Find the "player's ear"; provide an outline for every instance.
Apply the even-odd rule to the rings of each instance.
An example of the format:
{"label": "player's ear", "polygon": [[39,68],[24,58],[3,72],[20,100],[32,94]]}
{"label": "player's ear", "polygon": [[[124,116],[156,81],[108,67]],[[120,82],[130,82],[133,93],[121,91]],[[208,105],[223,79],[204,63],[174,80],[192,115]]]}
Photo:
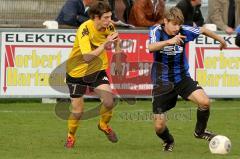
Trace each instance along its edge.
{"label": "player's ear", "polygon": [[164,18],[163,21],[164,24],[167,24],[169,22],[168,19]]}
{"label": "player's ear", "polygon": [[94,15],[94,19],[95,19],[99,20],[100,18],[98,15]]}

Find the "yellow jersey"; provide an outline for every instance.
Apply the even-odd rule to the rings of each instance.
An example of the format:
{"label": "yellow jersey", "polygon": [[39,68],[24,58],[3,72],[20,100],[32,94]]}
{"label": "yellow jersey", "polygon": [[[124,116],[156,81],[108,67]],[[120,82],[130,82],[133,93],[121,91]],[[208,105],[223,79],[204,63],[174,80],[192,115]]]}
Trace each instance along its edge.
{"label": "yellow jersey", "polygon": [[112,33],[116,31],[113,25],[111,24],[107,27],[105,31],[101,32],[97,30],[94,26],[94,22],[93,20],[89,20],[85,22],[78,28],[74,44],[71,52],[67,62],[67,73],[72,77],[78,78],[81,77],[94,73],[98,71],[107,69],[108,67],[108,59],[106,50],[103,51],[99,56],[88,62],[84,61],[83,56],[94,50],[106,41],[107,36]]}

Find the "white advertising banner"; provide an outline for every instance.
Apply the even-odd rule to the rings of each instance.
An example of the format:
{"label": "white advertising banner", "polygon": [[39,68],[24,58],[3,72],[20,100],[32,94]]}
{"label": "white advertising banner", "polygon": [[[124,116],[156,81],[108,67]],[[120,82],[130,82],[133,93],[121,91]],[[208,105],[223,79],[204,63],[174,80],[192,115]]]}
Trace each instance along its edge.
{"label": "white advertising banner", "polygon": [[223,50],[219,50],[219,43],[210,38],[203,36],[200,37],[189,45],[189,54],[190,70],[192,77],[194,77],[205,90],[208,95],[212,97],[235,98],[240,96],[240,49],[234,45],[235,41],[234,35],[230,36],[226,35],[222,35],[227,43],[228,48]]}
{"label": "white advertising banner", "polygon": [[[75,35],[70,33],[51,33],[37,32],[33,33],[27,32],[2,32],[1,55],[1,96],[42,96],[40,97],[49,96],[57,96],[65,94],[55,90],[49,86],[49,79],[50,75],[55,68],[66,61],[71,50]],[[63,64],[62,70],[54,74],[55,77],[57,77],[53,84],[59,87],[66,87],[65,82],[56,79],[61,79],[60,77],[65,76],[65,68]]]}
{"label": "white advertising banner", "polygon": [[[15,97],[19,96],[28,97],[68,97],[68,90],[63,79],[65,76],[65,64],[71,50],[75,37],[75,33],[49,32],[14,32],[1,32],[1,83],[0,97]],[[203,36],[201,36],[189,44],[186,51],[188,56],[191,76],[196,79],[210,97],[223,98],[240,98],[240,49],[234,45],[235,35],[230,36],[222,34],[229,48],[219,51],[219,43],[213,39]],[[137,68],[136,66],[139,65],[139,70],[142,70],[139,64],[148,65],[147,70],[151,71],[152,55],[148,53],[144,47],[147,43],[148,37],[147,33],[140,33],[128,32],[120,34],[121,38],[126,40],[130,39],[134,39],[136,43],[135,47],[126,53],[127,57],[126,65],[129,70]],[[151,97],[151,89],[149,88],[145,89],[139,88],[135,91],[115,87],[112,91],[122,95],[130,94],[147,97]],[[147,85],[151,83],[150,74],[145,74],[142,77],[140,73],[138,77],[129,79],[123,84],[143,84]],[[109,69],[108,71],[110,80],[114,85],[122,84],[122,81],[118,81],[118,77],[114,75]],[[111,60],[111,51],[109,54]]]}

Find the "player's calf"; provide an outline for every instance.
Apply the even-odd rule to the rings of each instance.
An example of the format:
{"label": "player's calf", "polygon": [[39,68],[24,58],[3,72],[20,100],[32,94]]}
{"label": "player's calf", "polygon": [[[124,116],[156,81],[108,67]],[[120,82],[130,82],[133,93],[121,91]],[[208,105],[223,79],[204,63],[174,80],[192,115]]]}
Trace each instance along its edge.
{"label": "player's calf", "polygon": [[204,139],[208,141],[209,141],[215,136],[217,135],[211,132],[206,130],[208,120],[210,115],[210,111],[209,109],[210,105],[209,100],[204,101],[206,102],[204,106],[199,105],[197,112],[197,119],[194,135],[195,137],[200,139]]}
{"label": "player's calf", "polygon": [[210,110],[208,109],[204,109],[201,107],[200,106],[197,110],[197,120],[195,128],[195,132],[198,134],[200,134],[204,133],[205,129],[206,129],[208,120],[210,115]]}
{"label": "player's calf", "polygon": [[173,150],[174,144],[174,140],[173,136],[169,133],[169,131],[167,127],[164,128],[166,129],[162,132],[161,133],[157,132],[156,133],[157,136],[162,139],[164,143],[163,144],[163,151],[168,151],[172,152]]}

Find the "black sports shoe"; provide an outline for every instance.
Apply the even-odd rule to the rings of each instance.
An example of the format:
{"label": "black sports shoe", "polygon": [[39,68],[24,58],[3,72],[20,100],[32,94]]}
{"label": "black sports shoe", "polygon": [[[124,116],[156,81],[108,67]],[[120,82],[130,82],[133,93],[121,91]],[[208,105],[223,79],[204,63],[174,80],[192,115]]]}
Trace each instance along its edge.
{"label": "black sports shoe", "polygon": [[164,142],[163,145],[163,151],[165,151],[172,152],[174,147],[174,142],[168,143]]}
{"label": "black sports shoe", "polygon": [[209,131],[205,130],[203,133],[199,134],[195,132],[194,131],[194,136],[197,138],[201,139],[205,139],[205,140],[209,141],[214,137],[217,135]]}

